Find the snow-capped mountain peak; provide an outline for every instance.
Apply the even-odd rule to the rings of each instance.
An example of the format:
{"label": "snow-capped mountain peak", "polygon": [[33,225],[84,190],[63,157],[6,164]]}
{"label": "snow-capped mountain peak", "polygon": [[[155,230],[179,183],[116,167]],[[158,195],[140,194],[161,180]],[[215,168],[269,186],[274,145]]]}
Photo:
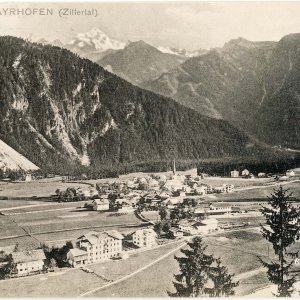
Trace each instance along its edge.
{"label": "snow-capped mountain peak", "polygon": [[69,43],[69,45],[75,47],[80,50],[81,49],[86,49],[93,50],[97,52],[101,52],[109,50],[115,50],[122,49],[124,48],[126,44],[122,42],[112,39],[109,37],[102,31],[98,28],[93,28],[93,29],[87,32],[83,33],[78,33],[74,39]]}
{"label": "snow-capped mountain peak", "polygon": [[199,56],[206,53],[208,51],[206,50],[201,49],[199,50],[189,51],[185,49],[179,48],[168,47],[158,46],[157,49],[162,52],[164,53],[176,55],[188,58],[193,57]]}

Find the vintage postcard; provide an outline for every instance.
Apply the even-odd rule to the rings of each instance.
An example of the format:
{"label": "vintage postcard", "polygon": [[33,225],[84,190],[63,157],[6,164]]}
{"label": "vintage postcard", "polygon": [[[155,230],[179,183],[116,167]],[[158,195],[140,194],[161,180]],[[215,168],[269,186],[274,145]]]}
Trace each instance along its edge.
{"label": "vintage postcard", "polygon": [[26,298],[144,297],[299,297],[300,285],[300,2],[148,2],[0,2],[0,297]]}

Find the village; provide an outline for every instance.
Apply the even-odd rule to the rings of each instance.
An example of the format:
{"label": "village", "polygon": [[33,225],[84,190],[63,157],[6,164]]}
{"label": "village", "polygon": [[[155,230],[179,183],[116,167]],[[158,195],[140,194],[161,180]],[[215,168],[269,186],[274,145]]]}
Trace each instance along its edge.
{"label": "village", "polygon": [[[15,246],[11,252],[1,250],[1,278],[5,279],[52,272],[62,267],[81,268],[85,269],[87,265],[104,262],[110,260],[126,260],[130,255],[145,249],[151,249],[160,245],[182,240],[198,235],[205,236],[209,234],[215,234],[226,230],[252,227],[252,222],[234,217],[243,215],[256,217],[259,212],[259,203],[251,204],[243,202],[216,201],[214,195],[229,195],[235,193],[235,188],[230,179],[239,178],[250,181],[254,176],[246,169],[240,172],[235,170],[231,171],[227,184],[225,177],[221,186],[204,183],[206,174],[193,175],[189,174],[182,175],[176,171],[176,166],[174,160],[172,173],[166,174],[154,174],[130,178],[126,181],[101,182],[88,185],[88,188],[68,188],[62,191],[57,189],[52,197],[52,201],[60,203],[69,202],[77,202],[84,203],[76,209],[82,211],[93,211],[118,218],[124,215],[132,215],[144,222],[138,229],[121,233],[117,229],[100,231],[96,230],[89,231],[57,247],[44,244],[38,249],[20,250]],[[288,171],[285,175],[274,178],[275,181],[288,181],[296,178],[294,171]],[[267,174],[259,173],[258,178],[268,178]],[[31,181],[29,175],[26,180]],[[226,220],[230,218],[230,222],[221,220]]]}

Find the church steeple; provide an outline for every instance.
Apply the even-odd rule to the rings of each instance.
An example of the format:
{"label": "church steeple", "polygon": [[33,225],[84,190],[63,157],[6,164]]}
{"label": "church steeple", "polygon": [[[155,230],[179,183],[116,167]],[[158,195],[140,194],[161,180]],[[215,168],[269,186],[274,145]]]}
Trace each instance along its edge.
{"label": "church steeple", "polygon": [[176,167],[175,158],[173,161],[173,179],[177,179]]}

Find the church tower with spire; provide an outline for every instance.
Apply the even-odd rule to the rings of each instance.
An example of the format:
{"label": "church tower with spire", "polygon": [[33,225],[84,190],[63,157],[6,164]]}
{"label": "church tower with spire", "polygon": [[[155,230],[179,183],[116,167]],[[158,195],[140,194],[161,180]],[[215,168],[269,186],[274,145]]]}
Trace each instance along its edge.
{"label": "church tower with spire", "polygon": [[173,161],[173,179],[176,180],[177,180],[177,176],[176,167],[175,158]]}

